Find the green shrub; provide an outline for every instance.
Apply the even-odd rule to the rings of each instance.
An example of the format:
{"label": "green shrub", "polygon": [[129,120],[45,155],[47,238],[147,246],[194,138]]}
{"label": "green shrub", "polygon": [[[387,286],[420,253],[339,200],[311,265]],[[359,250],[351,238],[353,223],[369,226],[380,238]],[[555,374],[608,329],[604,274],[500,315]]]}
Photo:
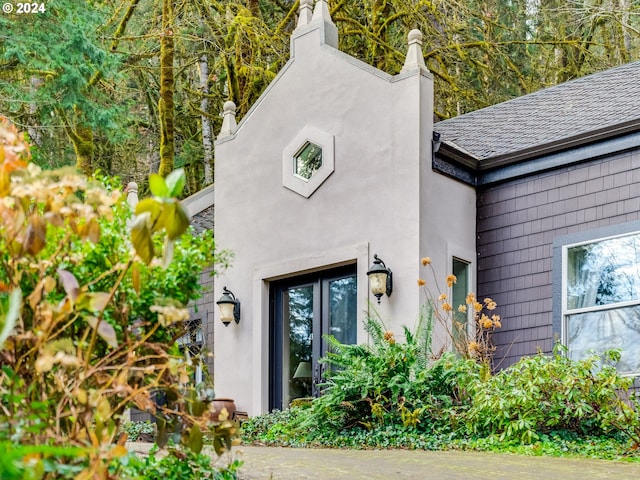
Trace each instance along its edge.
{"label": "green shrub", "polygon": [[[498,373],[487,380],[470,385],[471,407],[465,415],[468,428],[472,433],[485,436],[498,435],[501,441],[518,440],[528,443],[538,439],[541,434],[560,430],[585,435],[599,435],[618,430],[622,431],[633,438],[638,430],[638,416],[629,405],[620,399],[620,392],[627,392],[633,380],[620,376],[612,365],[604,364],[601,358],[595,355],[583,360],[574,361],[563,355],[559,348],[551,355],[540,354],[523,358],[516,364]],[[614,351],[606,354],[605,360],[615,361],[620,355]]]}
{"label": "green shrub", "polygon": [[417,352],[417,335],[407,331],[407,342],[400,342],[386,332],[377,319],[366,326],[372,333],[372,346],[337,345],[332,342],[333,352],[326,360],[332,367],[323,395],[306,406],[252,418],[242,426],[243,441],[274,445],[367,448],[414,448],[429,449],[454,448],[509,451],[531,454],[578,454],[603,458],[615,458],[626,454],[636,455],[640,431],[637,396],[631,388],[634,379],[618,375],[612,365],[618,357],[617,352],[609,352],[604,361],[597,356],[574,362],[561,353],[560,347],[550,356],[541,354],[524,358],[511,367],[491,376],[482,364],[447,353],[424,364]]}
{"label": "green shrub", "polygon": [[88,449],[71,446],[25,445],[16,445],[11,442],[0,441],[0,450],[2,454],[0,458],[0,479],[5,480],[39,480],[43,478],[53,478],[57,480],[76,479],[79,473],[84,469],[87,458],[90,453]]}
{"label": "green shrub", "polygon": [[[322,361],[329,366],[320,397],[303,407],[256,417],[243,425],[243,441],[269,444],[372,448],[467,448],[496,450],[523,449],[532,454],[569,452],[596,455],[599,447],[602,451],[601,457],[611,458],[624,453],[637,452],[640,445],[640,399],[633,389],[633,378],[618,375],[613,365],[619,360],[620,352],[612,351],[601,357],[594,356],[580,361],[571,361],[559,346],[553,354],[526,357],[507,369],[492,375],[491,360],[495,348],[492,341],[493,332],[502,325],[500,316],[494,313],[497,304],[489,297],[479,302],[471,292],[457,311],[463,313],[472,308],[475,332],[455,338],[450,295],[440,294],[437,301],[430,298],[414,332],[404,326],[404,340],[396,339],[379,318],[369,318],[364,325],[371,339],[367,345],[344,345],[328,336],[330,351]],[[448,327],[451,345],[457,352],[432,355],[431,336],[434,320]],[[450,289],[457,279],[450,274],[446,283]],[[430,258],[422,259],[423,266],[430,265]]]}
{"label": "green shrub", "polygon": [[[0,441],[34,453],[27,458],[34,462],[33,470],[45,468],[38,479],[60,478],[61,472],[83,467],[77,479],[104,478],[109,461],[127,453],[125,447],[114,443],[123,410],[133,406],[153,412],[157,419],[159,444],[164,445],[172,434],[199,453],[206,433],[212,438],[217,452],[230,445],[237,426],[230,422],[211,422],[207,404],[215,397],[188,385],[194,364],[175,342],[188,329],[184,321],[189,318],[187,303],[200,295],[199,274],[218,257],[212,235],[183,235],[189,228],[188,216],[177,199],[185,185],[184,171],[177,170],[164,178],[152,173],[150,180],[151,197],[140,200],[134,214],[114,181],[85,177],[70,169],[47,171],[29,163],[28,145],[18,131],[0,116],[0,330]],[[66,446],[79,447],[77,458],[53,453]],[[0,478],[8,478],[15,462],[0,463]],[[151,395],[162,391],[167,401],[162,405],[155,404]]]}
{"label": "green shrub", "polygon": [[301,415],[294,427],[303,431],[322,432],[338,432],[354,428],[373,429],[379,427],[400,425],[418,431],[446,430],[450,428],[452,409],[460,404],[464,394],[458,387],[460,382],[457,377],[467,371],[472,372],[479,368],[475,362],[456,358],[453,354],[446,354],[437,359],[433,358],[430,350],[433,321],[433,308],[427,308],[423,313],[414,332],[404,326],[404,341],[397,340],[392,332],[388,331],[380,319],[370,318],[365,325],[371,339],[370,345],[342,345],[332,338],[328,338],[331,351],[323,361],[329,365],[321,397],[314,400],[308,411]]}

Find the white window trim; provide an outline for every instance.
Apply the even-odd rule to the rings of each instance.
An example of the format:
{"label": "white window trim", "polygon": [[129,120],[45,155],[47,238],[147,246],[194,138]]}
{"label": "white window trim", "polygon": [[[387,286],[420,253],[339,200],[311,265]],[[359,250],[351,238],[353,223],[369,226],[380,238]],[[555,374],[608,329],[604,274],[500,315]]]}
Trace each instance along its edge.
{"label": "white window trim", "polygon": [[[295,136],[283,150],[282,161],[282,180],[283,186],[293,191],[306,198],[310,197],[327,179],[334,172],[335,166],[334,141],[334,136],[315,127],[307,125]],[[322,148],[322,165],[308,180],[294,173],[295,157],[307,142],[312,143]]]}

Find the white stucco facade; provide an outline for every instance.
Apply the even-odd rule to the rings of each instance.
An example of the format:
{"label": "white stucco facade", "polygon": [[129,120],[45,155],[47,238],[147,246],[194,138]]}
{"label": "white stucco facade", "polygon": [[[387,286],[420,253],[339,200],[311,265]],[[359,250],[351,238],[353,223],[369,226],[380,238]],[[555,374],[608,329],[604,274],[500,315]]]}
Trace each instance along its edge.
{"label": "white stucco facade", "polygon": [[[421,257],[430,256],[442,282],[450,271],[453,256],[469,262],[473,273],[475,257],[475,191],[471,187],[432,171],[433,81],[421,57],[419,38],[414,32],[403,72],[392,77],[336,50],[337,32],[327,13],[320,11],[311,19],[302,19],[292,38],[291,59],[238,126],[229,111],[216,145],[215,232],[217,247],[234,251],[232,266],[216,278],[216,298],[226,285],[241,302],[241,322],[225,327],[216,317],[214,379],[217,396],[234,398],[238,408],[254,416],[269,409],[270,285],[276,280],[347,264],[357,264],[358,342],[368,341],[361,322],[374,305],[389,329],[399,333],[402,325],[414,326],[424,296],[416,281],[426,273],[420,263]],[[322,170],[322,180],[304,193],[287,184],[287,156],[296,140],[307,138],[307,132],[318,133],[311,140],[333,153],[331,170]],[[369,293],[367,271],[377,253],[393,271],[393,293],[378,305]],[[316,11],[325,6],[323,1],[316,3]]]}

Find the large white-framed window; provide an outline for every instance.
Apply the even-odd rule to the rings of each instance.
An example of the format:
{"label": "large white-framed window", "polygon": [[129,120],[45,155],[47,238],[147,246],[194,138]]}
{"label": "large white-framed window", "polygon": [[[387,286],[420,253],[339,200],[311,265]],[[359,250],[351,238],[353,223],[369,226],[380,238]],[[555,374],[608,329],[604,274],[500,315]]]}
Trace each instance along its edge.
{"label": "large white-framed window", "polygon": [[583,358],[593,352],[600,353],[610,349],[620,349],[622,355],[617,367],[621,374],[640,375],[640,231],[565,245],[562,252],[562,342],[568,347],[568,355],[573,359]]}

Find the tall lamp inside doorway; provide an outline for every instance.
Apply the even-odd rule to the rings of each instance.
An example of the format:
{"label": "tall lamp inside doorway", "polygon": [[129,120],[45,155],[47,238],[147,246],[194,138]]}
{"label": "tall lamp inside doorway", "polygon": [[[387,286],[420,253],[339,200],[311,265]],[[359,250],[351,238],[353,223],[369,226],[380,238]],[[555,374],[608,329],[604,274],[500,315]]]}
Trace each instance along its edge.
{"label": "tall lamp inside doorway", "polygon": [[392,272],[378,256],[374,253],[374,260],[367,274],[369,276],[369,280],[371,292],[377,299],[377,303],[380,304],[380,300],[383,294],[390,296],[392,292]]}

